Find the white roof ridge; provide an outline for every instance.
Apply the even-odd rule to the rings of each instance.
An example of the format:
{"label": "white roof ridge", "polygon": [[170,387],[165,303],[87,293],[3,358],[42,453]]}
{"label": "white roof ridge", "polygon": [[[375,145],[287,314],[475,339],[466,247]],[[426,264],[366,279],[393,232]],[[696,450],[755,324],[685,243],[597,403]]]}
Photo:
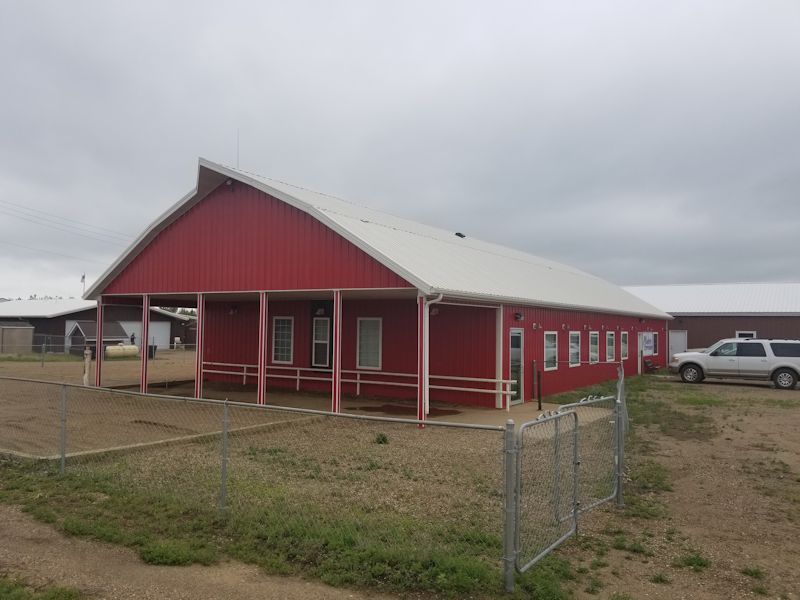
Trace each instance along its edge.
{"label": "white roof ridge", "polygon": [[[414,221],[409,218],[380,209],[376,209],[361,203],[353,202],[335,195],[317,191],[313,189],[220,163],[214,163],[227,169],[260,179],[273,182],[329,198],[365,210],[382,214],[407,223],[424,227],[446,235],[439,237],[408,228],[404,228],[381,222],[362,218],[342,212],[330,207],[321,206],[312,202],[301,200],[306,204],[318,210],[345,218],[356,219],[362,222],[415,236],[443,242],[456,247],[461,247],[468,245],[471,249],[488,254],[530,265],[541,269],[554,270],[553,266],[561,267],[562,271],[577,275],[600,279],[595,275],[548,258],[466,235],[462,238],[451,240],[449,236],[457,237],[455,232],[443,228]],[[510,256],[506,254],[491,250],[485,246],[513,252],[516,256]],[[214,162],[206,159],[208,163]]]}
{"label": "white roof ridge", "polygon": [[670,318],[660,310],[602,278],[572,266],[516,249],[472,237],[457,237],[453,231],[425,224],[327,194],[211,161],[201,157],[198,162],[197,186],[193,190],[156,219],[87,291],[86,297],[95,297],[137,257],[141,251],[168,227],[228,179],[239,181],[308,215],[425,294],[436,294],[451,290],[462,290],[461,297],[485,299],[508,299],[514,303],[544,306],[566,306],[577,309],[659,318]]}

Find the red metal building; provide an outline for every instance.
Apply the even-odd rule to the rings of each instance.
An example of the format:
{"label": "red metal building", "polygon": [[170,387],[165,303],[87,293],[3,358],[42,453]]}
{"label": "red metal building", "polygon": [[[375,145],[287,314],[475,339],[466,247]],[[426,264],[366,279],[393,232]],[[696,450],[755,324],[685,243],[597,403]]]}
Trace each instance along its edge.
{"label": "red metal building", "polygon": [[[653,361],[664,365],[667,315],[614,285],[576,269],[524,253],[421,224],[200,159],[197,187],[154,222],[87,292],[86,297],[98,300],[100,323],[103,305],[118,304],[198,307],[196,395],[202,395],[204,381],[240,381],[256,384],[258,402],[265,402],[270,389],[330,391],[332,411],[341,411],[343,394],[417,399],[418,418],[425,419],[431,399],[501,408],[534,398],[533,372],[540,372],[542,392],[546,395],[612,378],[620,361],[629,375],[641,369],[641,345],[653,343]],[[147,361],[143,359],[141,387],[147,389]],[[97,365],[97,386],[102,383],[102,364]]]}

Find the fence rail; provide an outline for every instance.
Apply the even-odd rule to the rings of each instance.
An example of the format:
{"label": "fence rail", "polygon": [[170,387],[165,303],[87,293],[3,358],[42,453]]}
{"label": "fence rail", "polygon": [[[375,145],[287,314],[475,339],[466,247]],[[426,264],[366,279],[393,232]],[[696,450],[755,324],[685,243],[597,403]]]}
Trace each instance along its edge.
{"label": "fence rail", "polygon": [[450,552],[465,540],[461,536],[451,547],[436,531],[457,531],[468,523],[484,535],[503,537],[502,555],[483,557],[502,571],[506,589],[513,590],[515,573],[527,570],[578,531],[581,515],[614,497],[621,505],[626,415],[624,379],[620,371],[616,396],[586,398],[516,427],[511,420],[504,426],[424,421],[400,418],[150,394],[0,376],[0,453],[25,458],[50,460],[60,472],[109,480],[155,496],[172,493],[181,502],[197,503],[197,510],[219,510],[244,516],[258,514],[281,518],[294,505],[306,511],[298,519],[323,521],[326,527],[342,526],[341,505],[374,528],[392,530],[394,518],[412,519],[419,526],[414,543],[427,552]]}

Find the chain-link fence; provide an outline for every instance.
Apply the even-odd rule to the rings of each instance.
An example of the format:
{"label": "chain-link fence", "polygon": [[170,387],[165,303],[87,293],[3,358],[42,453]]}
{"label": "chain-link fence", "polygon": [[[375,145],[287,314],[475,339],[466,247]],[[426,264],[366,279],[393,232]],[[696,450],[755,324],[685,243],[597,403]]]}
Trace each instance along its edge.
{"label": "chain-link fence", "polygon": [[[54,381],[81,385],[83,381],[84,373],[88,370],[88,381],[93,383],[96,364],[96,342],[81,336],[57,336],[36,334],[28,344],[4,344],[0,352],[0,376]],[[175,343],[161,346],[151,343],[143,349],[148,355],[148,383],[157,393],[167,393],[183,386],[190,390],[195,376],[195,346],[191,344]],[[103,375],[103,385],[117,387],[139,387],[142,349],[140,344],[106,342],[104,346]],[[83,351],[88,347],[92,354],[92,359],[87,365]]]}
{"label": "chain-link fence", "polygon": [[336,561],[336,547],[342,544],[366,561],[378,560],[381,578],[401,577],[403,570],[390,565],[402,552],[392,553],[397,544],[429,564],[443,565],[454,556],[475,562],[473,568],[504,572],[506,589],[514,588],[514,570],[525,571],[576,531],[579,513],[617,493],[621,439],[615,431],[615,417],[625,399],[621,379],[617,402],[610,398],[591,399],[521,426],[498,426],[411,420],[158,395],[0,377],[0,454],[50,461],[56,470],[92,483],[100,490],[123,489],[146,506],[177,506],[178,515],[224,515],[231,538],[241,537],[276,560]]}
{"label": "chain-link fence", "polygon": [[517,569],[523,573],[571,536],[577,534],[579,515],[615,498],[618,505],[622,505],[622,478],[624,466],[624,444],[627,425],[624,372],[619,366],[616,395],[590,396],[573,403],[560,406],[558,411],[540,416],[537,420],[522,424],[517,434],[517,520],[515,553]]}

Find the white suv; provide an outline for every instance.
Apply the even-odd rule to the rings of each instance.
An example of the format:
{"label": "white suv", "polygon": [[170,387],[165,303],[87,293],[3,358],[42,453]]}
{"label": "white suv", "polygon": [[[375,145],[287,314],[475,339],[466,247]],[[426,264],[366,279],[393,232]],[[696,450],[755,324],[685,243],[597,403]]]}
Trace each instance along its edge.
{"label": "white suv", "polygon": [[800,378],[800,340],[758,339],[733,338],[721,340],[702,352],[684,352],[673,355],[669,368],[671,372],[680,374],[683,381],[689,383],[699,383],[706,377],[734,378],[772,380],[778,389],[793,389]]}

